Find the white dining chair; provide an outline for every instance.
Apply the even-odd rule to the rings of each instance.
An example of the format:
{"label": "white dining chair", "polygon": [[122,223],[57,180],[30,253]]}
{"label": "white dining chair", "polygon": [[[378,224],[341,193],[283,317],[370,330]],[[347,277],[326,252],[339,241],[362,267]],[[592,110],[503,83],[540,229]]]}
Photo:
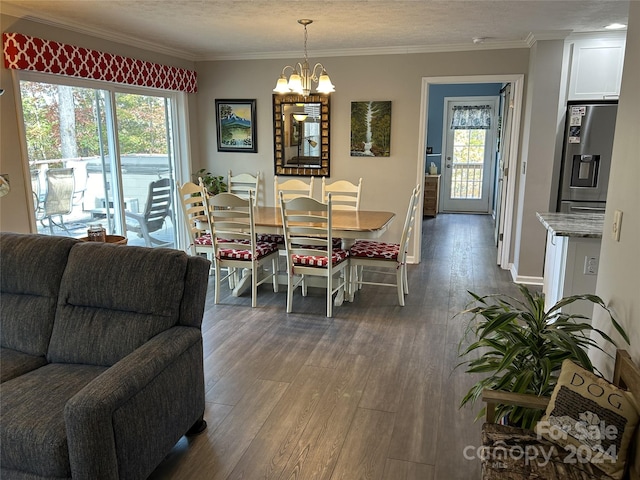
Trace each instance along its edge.
{"label": "white dining chair", "polygon": [[[419,203],[420,185],[413,189],[409,202],[401,237],[399,243],[389,243],[365,240],[358,240],[349,250],[349,261],[352,267],[358,268],[358,276],[352,282],[352,292],[356,286],[367,285],[389,286],[397,288],[399,305],[404,306],[405,302],[404,296],[408,294],[408,278],[406,264],[406,259],[409,242],[414,226],[417,206]],[[376,268],[376,273],[385,273],[395,275],[395,283],[365,281],[364,276],[371,267]],[[378,272],[378,269],[385,269],[387,272]]]}
{"label": "white dining chair", "polygon": [[257,172],[255,176],[248,173],[241,173],[234,176],[229,169],[227,179],[227,191],[244,199],[249,199],[249,192],[253,192],[254,201],[256,205],[259,203],[260,194],[259,190],[260,178],[260,172]]}
{"label": "white dining chair", "polygon": [[[309,183],[299,179],[291,179],[279,182],[277,174],[274,178],[274,184],[275,206],[279,206],[280,191],[282,193],[285,200],[289,200],[301,196],[313,197],[314,177],[310,177]],[[280,234],[259,234],[259,240],[264,241],[268,241],[277,243],[282,252],[284,249],[284,236]]]}
{"label": "white dining chair", "polygon": [[[253,192],[249,191],[249,199],[243,199],[236,195],[226,192],[210,197],[207,202],[209,207],[207,213],[211,230],[213,259],[215,271],[215,287],[214,300],[215,304],[219,303],[221,280],[241,272],[244,277],[238,281],[248,280],[245,275],[251,275],[251,285],[252,307],[257,306],[257,287],[261,284],[271,280],[273,285],[273,291],[278,293],[278,286],[277,265],[279,256],[277,244],[266,242],[261,242],[256,239],[254,216],[254,205]],[[222,279],[221,268],[227,268],[230,272]],[[269,273],[265,275],[264,267],[270,263],[271,268]]]}
{"label": "white dining chair", "polygon": [[360,178],[357,184],[352,183],[346,180],[339,180],[332,183],[327,183],[325,177],[322,177],[322,201],[326,203],[328,194],[332,194],[333,210],[359,210],[360,206],[360,199],[362,187],[362,178]]}
{"label": "white dining chair", "polygon": [[192,255],[203,253],[210,256],[212,243],[211,236],[208,231],[208,221],[206,199],[203,195],[202,187],[192,182],[187,182],[181,185],[176,181],[178,195],[180,202],[186,231],[189,238],[189,250]]}
{"label": "white dining chair", "polygon": [[[362,178],[355,184],[346,180],[338,180],[330,184],[326,182],[326,178],[322,176],[322,201],[326,202],[329,194],[332,194],[332,204],[334,210],[360,210],[360,200],[362,188]],[[362,267],[355,267],[351,268],[351,280],[354,281],[361,272]],[[334,246],[343,245],[345,241],[341,238],[333,238]]]}
{"label": "white dining chair", "polygon": [[333,294],[337,293],[343,295],[349,283],[349,267],[348,252],[338,248],[333,248],[332,237],[332,208],[331,195],[326,204],[309,197],[297,197],[288,201],[284,200],[284,194],[280,192],[280,202],[287,260],[287,275],[288,283],[286,313],[292,312],[293,295],[296,288],[301,285],[303,297],[307,294],[306,276],[318,276],[326,278],[326,317],[332,317],[333,311]]}
{"label": "white dining chair", "polygon": [[300,196],[313,197],[314,183],[314,177],[311,176],[308,183],[303,180],[297,179],[291,179],[280,182],[276,174],[274,177],[274,189],[275,201],[274,205],[278,206],[279,204],[280,192],[282,192],[284,200],[287,201]]}

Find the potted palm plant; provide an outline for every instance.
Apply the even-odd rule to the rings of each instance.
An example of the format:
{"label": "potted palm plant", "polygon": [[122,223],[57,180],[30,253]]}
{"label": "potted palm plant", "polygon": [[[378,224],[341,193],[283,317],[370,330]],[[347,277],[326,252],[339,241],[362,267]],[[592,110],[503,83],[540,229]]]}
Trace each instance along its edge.
{"label": "potted palm plant", "polygon": [[[459,356],[466,359],[457,366],[466,365],[466,372],[487,375],[471,387],[462,400],[460,406],[474,402],[481,396],[483,389],[491,389],[542,396],[550,396],[555,386],[562,362],[567,358],[591,372],[595,370],[586,352],[589,347],[604,351],[596,341],[598,336],[606,343],[617,345],[606,333],[592,326],[584,315],[564,313],[561,309],[577,301],[587,301],[600,306],[607,312],[614,328],[628,344],[629,337],[599,296],[586,294],[565,297],[545,311],[544,294],[532,292],[524,285],[518,285],[524,300],[501,294],[480,296],[469,291],[473,299],[468,308],[456,315],[470,316],[468,325],[459,346]],[[532,428],[544,412],[514,406],[500,405],[496,408],[496,418],[507,418],[509,423],[526,428]],[[484,415],[483,408],[477,418]]]}
{"label": "potted palm plant", "polygon": [[209,172],[205,169],[200,169],[193,175],[194,179],[194,183],[198,183],[201,179],[203,184],[207,190],[210,195],[217,195],[218,193],[227,192],[227,185],[225,181],[223,176],[217,176]]}

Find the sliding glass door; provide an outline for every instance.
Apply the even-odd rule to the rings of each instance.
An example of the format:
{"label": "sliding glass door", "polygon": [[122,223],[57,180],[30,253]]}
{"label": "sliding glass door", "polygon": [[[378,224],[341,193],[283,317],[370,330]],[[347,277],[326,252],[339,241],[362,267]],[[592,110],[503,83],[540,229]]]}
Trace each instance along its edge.
{"label": "sliding glass door", "polygon": [[162,246],[176,247],[176,225],[173,190],[175,183],[172,101],[169,97],[129,91],[109,90],[26,80],[20,81],[25,133],[36,224],[38,233],[79,237],[85,236],[89,224],[100,222],[109,234],[127,236],[129,245]]}

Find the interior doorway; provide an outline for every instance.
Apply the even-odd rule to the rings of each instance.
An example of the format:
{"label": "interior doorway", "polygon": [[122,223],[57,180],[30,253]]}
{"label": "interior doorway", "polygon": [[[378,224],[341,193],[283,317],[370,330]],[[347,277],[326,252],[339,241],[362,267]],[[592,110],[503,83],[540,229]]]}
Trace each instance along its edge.
{"label": "interior doorway", "polygon": [[[519,146],[519,129],[522,107],[524,80],[524,74],[505,74],[503,75],[490,75],[447,77],[423,77],[422,84],[419,125],[419,139],[417,169],[417,181],[423,185],[426,168],[427,156],[427,135],[429,103],[429,87],[433,85],[454,84],[493,83],[510,84],[512,88],[512,120],[510,128],[510,135],[511,141],[508,147],[508,162],[505,166],[506,172],[517,172],[517,154]],[[511,178],[508,174],[503,176],[501,184],[501,204],[500,217],[495,220],[501,223],[503,231],[502,238],[502,250],[497,262],[502,269],[510,269],[511,265],[510,257],[515,237],[514,230],[516,222],[515,193],[515,177]],[[421,229],[416,225],[414,239],[414,249],[416,261],[420,261],[420,247],[422,240]]]}

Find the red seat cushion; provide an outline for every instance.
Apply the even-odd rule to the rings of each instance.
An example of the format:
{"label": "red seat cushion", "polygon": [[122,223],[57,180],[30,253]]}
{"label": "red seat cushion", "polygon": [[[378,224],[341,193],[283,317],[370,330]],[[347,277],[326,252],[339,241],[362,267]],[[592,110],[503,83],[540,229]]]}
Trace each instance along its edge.
{"label": "red seat cushion", "polygon": [[[252,260],[252,253],[250,249],[243,250],[235,249],[226,249],[222,248],[218,250],[218,258],[227,259],[248,260]],[[256,253],[257,259],[261,258],[273,252],[278,251],[277,245],[275,243],[263,242],[256,242]]]}
{"label": "red seat cushion", "polygon": [[261,242],[267,242],[279,244],[284,244],[284,236],[280,234],[271,234],[259,233],[261,234],[257,234],[257,240]]}
{"label": "red seat cushion", "polygon": [[386,243],[373,241],[359,240],[350,248],[349,255],[356,257],[375,258],[383,259],[397,260],[400,248],[399,244]]}
{"label": "red seat cushion", "polygon": [[[323,255],[299,255],[295,254],[291,256],[294,264],[295,265],[318,267],[326,267],[328,264],[328,257]],[[333,249],[331,260],[333,266],[343,261],[348,258],[349,254],[346,250],[338,249]]]}
{"label": "red seat cushion", "polygon": [[212,240],[211,235],[212,234],[208,233],[199,236],[195,238],[194,243],[196,245],[202,245],[211,246],[212,244]]}

